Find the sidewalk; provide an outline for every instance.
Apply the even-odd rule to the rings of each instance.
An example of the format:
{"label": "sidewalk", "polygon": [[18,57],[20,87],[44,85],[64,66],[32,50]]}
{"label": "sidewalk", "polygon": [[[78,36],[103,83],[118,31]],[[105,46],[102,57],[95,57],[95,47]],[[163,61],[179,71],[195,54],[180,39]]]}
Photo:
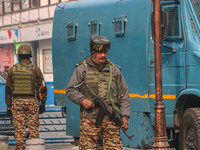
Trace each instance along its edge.
{"label": "sidewalk", "polygon": [[[45,146],[45,150],[78,150],[78,146],[75,146],[70,143],[54,143],[50,144],[46,144]],[[15,146],[14,145],[10,145],[9,148],[9,150],[15,150]],[[123,150],[137,150],[139,149],[129,148],[123,148]]]}
{"label": "sidewalk", "polygon": [[[54,143],[50,144],[46,144],[45,146],[45,150],[78,150],[78,146],[75,146],[70,143]],[[13,145],[9,145],[9,150],[15,150],[15,146]]]}

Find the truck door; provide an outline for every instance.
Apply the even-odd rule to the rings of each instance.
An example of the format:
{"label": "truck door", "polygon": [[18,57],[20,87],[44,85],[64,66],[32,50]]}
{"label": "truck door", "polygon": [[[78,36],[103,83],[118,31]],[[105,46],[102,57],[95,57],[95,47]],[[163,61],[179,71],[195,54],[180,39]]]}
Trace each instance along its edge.
{"label": "truck door", "polygon": [[[186,70],[185,66],[186,62],[185,59],[186,47],[184,35],[183,30],[183,25],[181,17],[181,13],[180,4],[178,1],[165,1],[162,5],[162,11],[164,11],[166,15],[167,32],[167,36],[165,40],[162,40],[161,50],[162,58],[162,72],[163,94],[163,98],[165,105],[166,123],[167,127],[173,127],[173,113],[176,102],[176,96],[178,92],[185,88],[186,88]],[[149,95],[151,106],[154,106],[155,100],[155,77],[154,64],[155,66],[154,59],[154,43],[153,39],[152,34],[153,31],[150,31],[149,45],[148,58],[148,77]],[[152,118],[154,118],[154,114],[152,114]]]}

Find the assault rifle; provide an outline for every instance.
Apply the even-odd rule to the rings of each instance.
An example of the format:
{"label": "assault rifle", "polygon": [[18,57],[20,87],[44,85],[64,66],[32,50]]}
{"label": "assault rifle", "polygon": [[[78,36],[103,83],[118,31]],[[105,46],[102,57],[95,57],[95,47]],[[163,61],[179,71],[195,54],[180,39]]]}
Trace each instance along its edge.
{"label": "assault rifle", "polygon": [[105,115],[107,115],[110,119],[114,121],[116,125],[120,127],[121,129],[130,140],[132,140],[133,135],[130,136],[121,126],[123,125],[123,123],[118,116],[116,112],[117,111],[112,110],[108,104],[106,103],[102,97],[98,96],[89,88],[85,85],[84,81],[83,81],[79,83],[78,84],[73,86],[75,88],[79,90],[80,91],[84,90],[88,92],[93,98],[94,96],[94,104],[99,106],[100,108],[99,114],[97,116],[96,122],[96,126],[99,126],[101,123]]}

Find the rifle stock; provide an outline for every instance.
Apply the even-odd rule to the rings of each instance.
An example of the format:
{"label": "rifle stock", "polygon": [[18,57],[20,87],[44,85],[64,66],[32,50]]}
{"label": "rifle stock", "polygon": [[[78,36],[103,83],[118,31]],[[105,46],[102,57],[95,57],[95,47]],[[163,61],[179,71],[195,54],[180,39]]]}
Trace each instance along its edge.
{"label": "rifle stock", "polygon": [[[135,135],[130,135],[121,127],[123,124],[123,123],[119,117],[118,116],[116,112],[110,108],[110,106],[106,103],[102,97],[98,96],[89,88],[85,85],[84,81],[83,81],[79,83],[78,84],[73,86],[75,88],[79,90],[80,91],[84,90],[88,92],[91,96],[95,98],[95,102],[104,112],[104,114],[109,115],[108,116],[109,118],[114,121],[116,125],[120,127],[121,129],[130,140],[132,140],[132,137]],[[102,119],[98,122],[100,122],[104,119],[102,118],[106,115],[102,115],[104,116],[100,118]],[[100,112],[102,113],[101,110]]]}

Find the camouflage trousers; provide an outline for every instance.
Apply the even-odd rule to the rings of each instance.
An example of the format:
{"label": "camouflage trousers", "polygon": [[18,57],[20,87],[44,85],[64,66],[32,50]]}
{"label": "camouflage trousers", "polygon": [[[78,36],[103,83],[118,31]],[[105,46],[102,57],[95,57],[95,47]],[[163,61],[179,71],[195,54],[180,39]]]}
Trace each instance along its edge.
{"label": "camouflage trousers", "polygon": [[24,150],[25,148],[25,141],[27,136],[26,129],[26,119],[28,123],[29,135],[29,139],[35,139],[39,138],[39,101],[35,99],[31,98],[26,98],[28,99],[13,99],[12,104],[12,109],[13,125],[15,129],[15,138],[16,142],[15,149],[18,150]]}
{"label": "camouflage trousers", "polygon": [[118,126],[117,127],[113,121],[105,120],[103,120],[102,124],[100,127],[96,127],[95,125],[96,119],[86,118],[82,118],[81,121],[80,130],[79,149],[82,150],[92,150],[97,149],[98,141],[98,140],[101,134],[102,135],[103,141],[103,149],[106,150],[121,150],[122,148],[122,141],[120,137],[120,129]]}

